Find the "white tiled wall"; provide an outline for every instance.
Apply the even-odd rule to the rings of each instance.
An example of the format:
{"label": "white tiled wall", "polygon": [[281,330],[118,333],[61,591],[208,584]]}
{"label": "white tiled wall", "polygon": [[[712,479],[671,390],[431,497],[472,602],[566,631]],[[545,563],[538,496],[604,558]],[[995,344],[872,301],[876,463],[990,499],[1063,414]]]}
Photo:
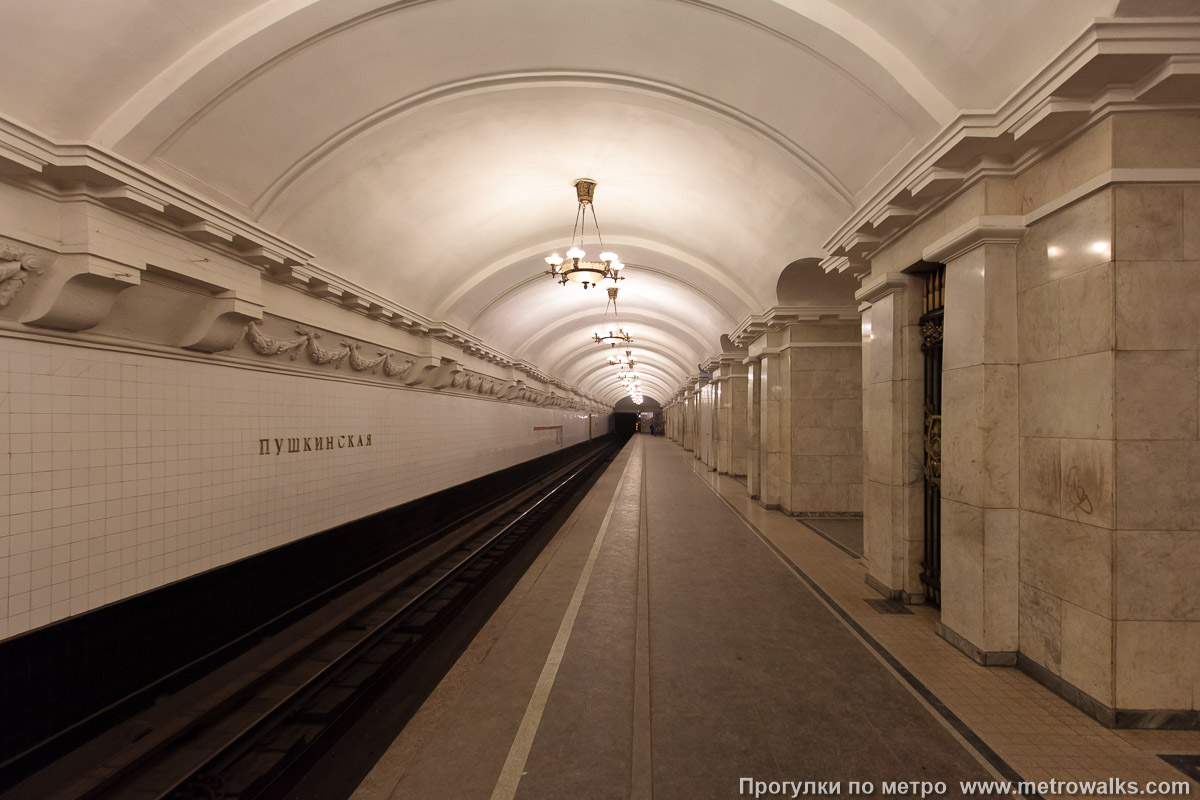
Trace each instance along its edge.
{"label": "white tiled wall", "polygon": [[[127,597],[579,442],[588,438],[588,414],[313,378],[298,377],[136,354],[0,337],[0,639]],[[259,439],[370,434],[372,447],[304,452],[260,455]],[[534,431],[534,426],[564,426],[561,446],[554,430]],[[597,436],[608,420],[596,420]]]}

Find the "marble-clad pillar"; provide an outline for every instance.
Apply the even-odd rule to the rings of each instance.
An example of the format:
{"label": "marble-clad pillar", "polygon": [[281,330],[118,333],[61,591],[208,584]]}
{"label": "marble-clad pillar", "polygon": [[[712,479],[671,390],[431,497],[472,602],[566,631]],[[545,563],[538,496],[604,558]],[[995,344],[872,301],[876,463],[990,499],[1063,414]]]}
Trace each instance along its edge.
{"label": "marble-clad pillar", "polygon": [[868,568],[866,581],[886,596],[919,602],[925,597],[919,577],[924,535],[923,500],[923,369],[919,333],[923,279],[918,275],[886,273],[867,279],[855,297],[860,301],[862,350],[864,558]]}
{"label": "marble-clad pillar", "polygon": [[758,500],[767,509],[779,509],[784,487],[790,480],[790,464],[788,460],[790,441],[787,404],[790,393],[790,377],[786,348],[780,347],[783,335],[777,331],[770,331],[762,335],[749,345],[749,354],[758,358],[756,366],[758,453]]}
{"label": "marble-clad pillar", "polygon": [[924,250],[925,261],[946,263],[946,292],[942,375],[941,564],[942,613],[938,633],[984,664],[1015,664],[1018,647],[1019,570],[1020,546],[1016,261],[1016,247],[1026,230],[1020,216],[978,217]]}
{"label": "marble-clad pillar", "polygon": [[738,358],[722,358],[713,380],[716,388],[718,431],[716,468],[718,472],[737,476],[746,475],[747,432],[747,366]]}
{"label": "marble-clad pillar", "polygon": [[861,339],[859,323],[827,318],[793,322],[782,328],[780,370],[787,370],[781,397],[783,412],[781,420],[786,469],[781,470],[781,509],[789,514],[823,516],[862,513],[862,412]]}
{"label": "marble-clad pillar", "polygon": [[747,429],[746,464],[747,494],[752,498],[758,498],[761,490],[761,480],[760,441],[761,393],[760,384],[762,377],[760,359],[755,356],[749,356],[742,362],[747,366],[746,389]]}

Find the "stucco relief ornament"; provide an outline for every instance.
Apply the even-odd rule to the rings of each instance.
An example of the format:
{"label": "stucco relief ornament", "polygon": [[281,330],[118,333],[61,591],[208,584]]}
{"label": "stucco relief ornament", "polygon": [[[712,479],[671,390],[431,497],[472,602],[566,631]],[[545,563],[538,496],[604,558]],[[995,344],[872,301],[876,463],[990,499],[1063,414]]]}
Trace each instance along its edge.
{"label": "stucco relief ornament", "polygon": [[406,359],[402,365],[396,365],[391,361],[395,353],[388,353],[383,363],[382,367],[384,374],[388,377],[398,377],[403,378],[409,373],[414,363],[411,359]]}
{"label": "stucco relief ornament", "polygon": [[341,344],[348,349],[349,363],[352,368],[357,371],[369,371],[374,374],[384,365],[390,355],[389,351],[377,350],[377,358],[371,359],[365,359],[358,353],[361,343],[344,339]]}
{"label": "stucco relief ornament", "polygon": [[267,336],[262,332],[260,323],[253,321],[246,326],[246,341],[257,354],[265,356],[273,356],[288,353],[292,361],[296,359],[307,341],[307,337],[283,338]]}
{"label": "stucco relief ornament", "polygon": [[318,365],[333,364],[336,369],[349,357],[351,351],[349,347],[342,349],[327,348],[320,346],[317,342],[321,333],[301,327],[297,327],[296,332],[306,337],[306,352],[311,362]]}
{"label": "stucco relief ornament", "polygon": [[0,250],[0,307],[6,306],[13,300],[23,287],[30,274],[41,274],[37,257],[32,254],[23,252],[13,247],[3,246]]}

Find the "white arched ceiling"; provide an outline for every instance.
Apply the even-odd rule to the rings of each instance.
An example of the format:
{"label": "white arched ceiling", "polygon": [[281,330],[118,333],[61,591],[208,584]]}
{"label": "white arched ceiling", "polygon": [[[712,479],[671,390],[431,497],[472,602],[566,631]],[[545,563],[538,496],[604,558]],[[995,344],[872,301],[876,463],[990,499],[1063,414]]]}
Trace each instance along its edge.
{"label": "white arched ceiling", "polygon": [[587,340],[604,311],[604,292],[556,286],[542,273],[542,256],[565,247],[574,210],[573,179],[597,179],[596,209],[608,244],[629,264],[619,303],[621,319],[634,327],[645,391],[666,398],[746,315],[773,306],[782,267],[813,255],[889,166],[918,150],[962,109],[995,108],[1096,16],[1110,14],[1114,0],[987,0],[876,2],[869,0],[405,0],[133,0],[123,3],[69,0],[2,0],[0,11],[8,58],[0,77],[0,113],[55,139],[97,142],[237,211],[312,252],[324,268],[426,316],[464,327],[484,342],[610,400],[623,394]]}

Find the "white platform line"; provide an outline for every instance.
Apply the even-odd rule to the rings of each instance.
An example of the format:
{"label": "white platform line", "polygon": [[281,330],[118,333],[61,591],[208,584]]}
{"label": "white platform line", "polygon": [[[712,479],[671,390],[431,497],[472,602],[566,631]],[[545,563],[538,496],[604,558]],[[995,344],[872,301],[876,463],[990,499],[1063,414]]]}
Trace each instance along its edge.
{"label": "white platform line", "polygon": [[491,800],[513,800],[541,721],[549,695],[555,680],[583,598],[609,526],[610,521],[635,458],[640,461],[640,449],[630,456],[619,480],[573,594],[569,603],[518,730],[491,796]]}

